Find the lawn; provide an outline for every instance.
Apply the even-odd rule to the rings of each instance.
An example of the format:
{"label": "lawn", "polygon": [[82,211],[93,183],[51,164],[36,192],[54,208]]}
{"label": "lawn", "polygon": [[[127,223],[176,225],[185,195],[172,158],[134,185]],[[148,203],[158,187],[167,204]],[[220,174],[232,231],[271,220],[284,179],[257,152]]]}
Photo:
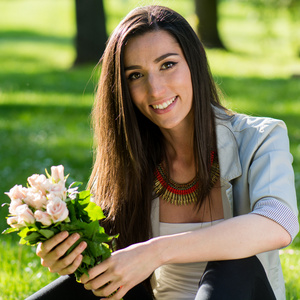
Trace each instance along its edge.
{"label": "lawn", "polygon": [[[90,113],[99,70],[96,66],[72,67],[75,55],[73,44],[73,38],[75,31],[74,0],[50,0],[2,0],[0,4],[0,135],[0,204],[9,200],[3,193],[16,184],[25,184],[27,177],[34,173],[44,173],[44,169],[54,165],[63,164],[70,175],[69,182],[75,179],[87,183],[92,165],[92,133],[90,127]],[[223,92],[226,105],[235,111],[283,119],[288,127],[294,164],[299,207],[300,203],[300,77],[299,39],[290,34],[296,27],[284,11],[273,12],[276,17],[271,23],[264,22],[259,12],[243,2],[231,1],[222,1],[220,5],[220,29],[223,41],[231,51],[215,50],[207,50],[209,60],[215,80]],[[11,300],[22,299],[57,277],[41,266],[34,248],[18,245],[16,236],[2,236],[0,238],[0,300]],[[300,247],[300,235],[293,244],[280,252],[287,289],[287,299],[300,299],[299,275]],[[154,1],[116,0],[105,0],[108,32],[112,30],[127,11],[139,4],[148,4]],[[192,0],[167,0],[154,2],[169,5],[183,14],[193,26],[197,26]],[[0,232],[6,227],[5,218],[7,214],[7,206],[0,209]]]}

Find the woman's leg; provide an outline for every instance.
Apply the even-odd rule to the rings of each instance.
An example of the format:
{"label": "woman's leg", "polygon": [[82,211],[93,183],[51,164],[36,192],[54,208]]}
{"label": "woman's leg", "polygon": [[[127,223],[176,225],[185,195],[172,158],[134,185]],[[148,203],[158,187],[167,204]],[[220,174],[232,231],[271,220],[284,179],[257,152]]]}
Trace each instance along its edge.
{"label": "woman's leg", "polygon": [[97,297],[90,291],[86,290],[82,284],[77,282],[74,276],[70,275],[65,275],[67,276],[62,276],[57,279],[43,288],[27,298],[26,300],[65,300],[74,299],[95,300],[99,300],[99,297]]}
{"label": "woman's leg", "polygon": [[254,300],[276,300],[275,296],[263,267],[259,260],[256,256],[248,258],[235,260],[209,262],[199,284],[199,289],[197,294],[195,300]]}
{"label": "woman's leg", "polygon": [[125,300],[150,300],[154,299],[152,297],[146,289],[143,284],[139,284],[127,292],[127,294],[122,298]]}
{"label": "woman's leg", "polygon": [[[62,276],[57,279],[26,299],[27,300],[74,300],[78,299],[83,300],[99,300],[100,298],[99,296],[95,296],[92,292],[85,289],[82,283],[77,283],[74,276],[65,275],[67,276]],[[129,291],[123,298],[125,300],[151,300],[152,298],[141,283]]]}

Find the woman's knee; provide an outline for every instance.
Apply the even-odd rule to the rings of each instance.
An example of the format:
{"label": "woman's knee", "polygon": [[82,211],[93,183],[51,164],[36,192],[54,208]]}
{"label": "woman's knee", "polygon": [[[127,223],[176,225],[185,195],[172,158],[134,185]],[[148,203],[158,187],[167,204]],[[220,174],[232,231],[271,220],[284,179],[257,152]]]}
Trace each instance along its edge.
{"label": "woman's knee", "polygon": [[226,299],[235,300],[242,299],[245,300],[257,300],[261,299],[264,300],[275,299],[275,297],[265,272],[263,267],[257,257],[253,256],[245,259],[209,262],[199,284],[199,289],[195,300],[202,300]]}

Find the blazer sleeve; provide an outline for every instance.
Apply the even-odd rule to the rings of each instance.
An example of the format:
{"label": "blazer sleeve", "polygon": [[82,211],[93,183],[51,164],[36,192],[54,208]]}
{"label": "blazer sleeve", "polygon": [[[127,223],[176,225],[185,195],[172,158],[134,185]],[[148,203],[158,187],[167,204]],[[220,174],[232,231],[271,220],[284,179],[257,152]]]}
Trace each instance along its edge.
{"label": "blazer sleeve", "polygon": [[288,231],[292,239],[296,236],[299,231],[298,213],[294,173],[292,165],[293,158],[289,149],[289,141],[286,127],[284,122],[276,120],[271,127],[257,130],[256,143],[257,148],[253,156],[248,173],[248,178],[249,190],[252,213],[258,214],[269,218],[276,222]]}

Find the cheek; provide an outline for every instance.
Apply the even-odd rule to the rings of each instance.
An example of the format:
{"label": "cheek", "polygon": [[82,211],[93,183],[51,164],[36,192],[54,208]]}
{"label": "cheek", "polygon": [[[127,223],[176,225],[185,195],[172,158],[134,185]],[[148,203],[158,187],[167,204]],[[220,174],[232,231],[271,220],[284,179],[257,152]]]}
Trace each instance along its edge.
{"label": "cheek", "polygon": [[192,102],[193,96],[193,89],[191,77],[191,76],[189,69],[186,73],[185,71],[185,76],[183,77],[184,79],[182,82],[182,83],[185,87],[187,95],[190,101],[191,100]]}
{"label": "cheek", "polygon": [[133,87],[129,88],[131,99],[134,105],[140,110],[143,103],[143,94],[142,90],[138,87]]}

